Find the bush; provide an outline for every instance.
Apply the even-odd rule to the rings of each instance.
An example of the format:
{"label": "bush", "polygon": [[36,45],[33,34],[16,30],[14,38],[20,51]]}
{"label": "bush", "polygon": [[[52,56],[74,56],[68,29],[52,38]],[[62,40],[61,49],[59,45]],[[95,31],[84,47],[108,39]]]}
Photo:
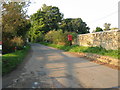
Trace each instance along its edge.
{"label": "bush", "polygon": [[2,54],[6,54],[7,53],[13,52],[14,51],[13,47],[14,48],[11,43],[9,38],[2,38],[3,43],[2,44]]}
{"label": "bush", "polygon": [[24,42],[22,38],[20,37],[15,37],[11,40],[12,46],[16,47],[14,46],[20,47],[24,45]]}
{"label": "bush", "polygon": [[68,45],[71,43],[68,41],[68,37],[67,37],[70,33],[73,37],[74,40],[77,36],[77,34],[73,32],[66,32],[62,33],[64,32],[60,29],[61,30],[54,31],[56,30],[50,31],[45,35],[45,40],[46,40],[54,44],[64,45]]}
{"label": "bush", "polygon": [[50,42],[53,43],[54,37],[54,36],[56,32],[54,29],[53,31],[49,31],[45,36],[45,40]]}
{"label": "bush", "polygon": [[102,28],[98,27],[97,26],[95,32],[98,32],[103,31]]}
{"label": "bush", "polygon": [[12,39],[6,38],[6,40],[2,39],[5,40],[3,42],[2,53],[4,54],[14,52],[16,50],[13,48],[17,47],[17,49],[23,49],[24,43],[23,39],[20,37],[15,37]]}

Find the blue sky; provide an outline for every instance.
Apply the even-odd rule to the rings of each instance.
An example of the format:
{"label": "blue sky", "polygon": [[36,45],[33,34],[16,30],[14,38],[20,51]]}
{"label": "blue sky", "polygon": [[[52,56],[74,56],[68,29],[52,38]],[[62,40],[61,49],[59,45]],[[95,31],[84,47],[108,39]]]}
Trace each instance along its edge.
{"label": "blue sky", "polygon": [[87,24],[91,29],[90,31],[94,30],[97,26],[98,26],[103,28],[105,27],[103,27],[104,23],[111,23],[111,28],[114,27],[118,27],[118,3],[120,0],[31,0],[32,3],[28,9],[28,15],[30,15],[36,12],[43,4],[55,6],[59,7],[61,13],[62,12],[64,14],[64,18],[82,18],[84,22],[88,23]]}

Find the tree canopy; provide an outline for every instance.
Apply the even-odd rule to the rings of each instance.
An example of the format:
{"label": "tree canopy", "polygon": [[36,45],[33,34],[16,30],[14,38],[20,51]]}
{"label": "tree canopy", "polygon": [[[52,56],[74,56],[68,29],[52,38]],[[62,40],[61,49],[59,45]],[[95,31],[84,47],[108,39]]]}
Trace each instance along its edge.
{"label": "tree canopy", "polygon": [[99,32],[104,30],[103,29],[99,27],[96,27],[96,28],[95,32]]}
{"label": "tree canopy", "polygon": [[60,28],[64,30],[62,31],[75,32],[79,34],[82,34],[89,33],[89,29],[91,28],[87,27],[87,24],[84,22],[83,21],[81,18],[77,18],[73,19],[74,18],[66,18],[68,19],[63,19],[60,25]]}
{"label": "tree canopy", "polygon": [[40,35],[45,34],[50,31],[53,30],[58,30],[62,29],[64,33],[66,31],[71,32],[75,32],[79,34],[89,33],[89,29],[90,29],[85,22],[82,22],[84,21],[80,18],[74,18],[76,19],[70,18],[64,19],[63,16],[64,16],[60,11],[58,7],[54,6],[47,6],[45,3],[37,12],[30,16],[31,24],[31,28],[29,33],[29,37],[31,41],[37,40],[37,37],[40,37]]}
{"label": "tree canopy", "polygon": [[52,6],[48,6],[44,4],[42,7],[43,8],[41,8],[36,12],[38,13],[33,13],[35,14],[31,15],[31,17],[30,20],[31,18],[32,29],[38,31],[42,31],[43,33],[47,33],[49,31],[54,29],[57,30],[58,28],[59,21],[60,23],[63,17],[63,16],[62,12],[61,14],[58,7]]}
{"label": "tree canopy", "polygon": [[[14,49],[12,49],[13,47],[18,45],[17,42],[19,42],[19,45],[20,43],[19,41],[21,41],[21,43],[24,43],[25,42],[25,38],[26,34],[29,29],[30,25],[29,22],[30,21],[26,19],[27,15],[26,16],[26,11],[25,11],[22,9],[26,7],[26,3],[24,2],[4,2],[2,5],[3,9],[2,10],[2,29],[3,33],[2,31],[3,47],[3,53],[8,52],[10,52]],[[16,41],[16,40],[20,40],[18,41]]]}
{"label": "tree canopy", "polygon": [[103,30],[110,30],[110,28],[111,24],[109,23],[105,23],[104,25],[105,29]]}
{"label": "tree canopy", "polygon": [[44,34],[50,31],[51,30],[55,30],[53,29],[57,30],[59,28],[59,24],[61,21],[63,17],[63,16],[62,12],[61,14],[59,8],[54,6],[47,6],[45,3],[37,12],[30,16],[31,24],[31,28],[29,34],[29,36],[31,40],[32,41],[36,40],[37,37],[40,37],[41,34]]}

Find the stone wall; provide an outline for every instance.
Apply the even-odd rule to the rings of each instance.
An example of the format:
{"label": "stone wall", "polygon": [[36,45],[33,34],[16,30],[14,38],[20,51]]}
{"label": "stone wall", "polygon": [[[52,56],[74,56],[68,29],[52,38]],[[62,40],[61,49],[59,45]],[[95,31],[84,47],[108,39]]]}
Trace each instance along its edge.
{"label": "stone wall", "polygon": [[96,46],[100,47],[100,46],[108,50],[110,49],[115,50],[117,50],[119,45],[120,39],[119,41],[120,30],[112,30],[114,31],[110,30],[112,31],[99,32],[86,34],[82,34],[78,35],[77,42],[77,44],[81,46],[96,47]]}

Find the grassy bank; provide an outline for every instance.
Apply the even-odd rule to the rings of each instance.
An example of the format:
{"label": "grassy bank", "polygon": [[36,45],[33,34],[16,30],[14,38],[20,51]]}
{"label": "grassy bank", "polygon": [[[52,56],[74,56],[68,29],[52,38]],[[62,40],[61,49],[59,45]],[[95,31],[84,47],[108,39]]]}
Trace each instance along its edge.
{"label": "grassy bank", "polygon": [[[107,50],[101,47],[88,47],[75,45],[69,46],[58,45],[49,43],[41,42],[39,43],[47,46],[50,46],[56,48],[70,52],[79,52],[88,53],[92,53],[101,55],[105,56],[109,56],[114,58],[118,58],[119,54],[118,56],[118,50]],[[119,56],[119,58],[120,58],[120,57]]]}
{"label": "grassy bank", "polygon": [[17,51],[13,53],[5,54],[2,56],[2,75],[4,75],[10,72],[16,68],[23,60],[27,54],[30,48],[30,47],[28,44],[24,49],[20,50]]}

